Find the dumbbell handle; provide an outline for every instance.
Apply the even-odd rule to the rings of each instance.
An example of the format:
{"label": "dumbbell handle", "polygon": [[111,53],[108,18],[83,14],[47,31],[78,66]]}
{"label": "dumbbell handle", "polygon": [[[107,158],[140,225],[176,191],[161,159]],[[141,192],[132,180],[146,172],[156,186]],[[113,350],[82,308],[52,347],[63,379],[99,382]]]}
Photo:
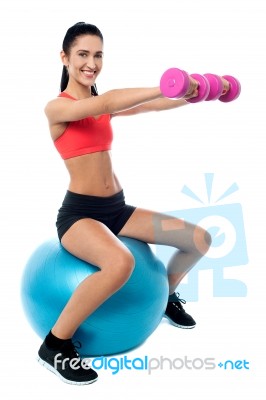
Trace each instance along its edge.
{"label": "dumbbell handle", "polygon": [[230,85],[229,80],[228,82],[225,78],[221,77],[222,85],[223,83],[223,88],[222,95],[226,94],[230,89]]}

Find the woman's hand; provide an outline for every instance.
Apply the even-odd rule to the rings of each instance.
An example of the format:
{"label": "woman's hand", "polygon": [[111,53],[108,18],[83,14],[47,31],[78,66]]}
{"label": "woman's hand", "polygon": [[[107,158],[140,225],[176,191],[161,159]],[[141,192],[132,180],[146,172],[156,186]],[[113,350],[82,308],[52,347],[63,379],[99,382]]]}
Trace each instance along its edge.
{"label": "woman's hand", "polygon": [[186,101],[186,99],[190,99],[198,96],[198,83],[195,79],[190,76],[189,79],[190,79],[190,83],[189,88],[187,94],[183,97]]}

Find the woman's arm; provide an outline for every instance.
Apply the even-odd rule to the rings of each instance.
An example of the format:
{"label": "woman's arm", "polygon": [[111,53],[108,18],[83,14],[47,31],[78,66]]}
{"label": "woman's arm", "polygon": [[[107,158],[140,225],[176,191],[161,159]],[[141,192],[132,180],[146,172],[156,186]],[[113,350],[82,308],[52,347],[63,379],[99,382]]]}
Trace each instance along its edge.
{"label": "woman's arm", "polygon": [[45,112],[50,123],[50,124],[54,124],[79,120],[83,119],[89,116],[95,116],[105,114],[115,114],[138,106],[144,103],[159,99],[163,96],[162,95],[159,87],[152,88],[140,88],[118,89],[109,91],[101,95],[80,100],[75,100],[59,97],[49,102],[45,108]]}
{"label": "woman's arm", "polygon": [[185,100],[199,96],[198,95],[198,83],[195,79],[191,78],[190,81],[190,86],[188,91],[186,95],[181,99],[171,99],[161,96],[161,97],[142,104],[121,112],[114,113],[111,117],[118,116],[128,116],[143,113],[155,111],[162,111],[174,109],[185,105],[189,103]]}
{"label": "woman's arm", "polygon": [[135,107],[128,110],[116,113],[113,114],[112,117],[119,116],[129,116],[143,113],[157,111],[155,112],[169,110],[173,109],[189,104],[185,99],[176,99],[160,98]]}

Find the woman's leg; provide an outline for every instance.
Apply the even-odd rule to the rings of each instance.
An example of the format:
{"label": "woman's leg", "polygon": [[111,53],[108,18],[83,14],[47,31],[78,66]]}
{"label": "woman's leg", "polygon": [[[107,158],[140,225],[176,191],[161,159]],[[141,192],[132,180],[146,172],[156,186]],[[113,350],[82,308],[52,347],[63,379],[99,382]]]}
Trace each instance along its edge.
{"label": "woman's leg", "polygon": [[170,246],[176,248],[177,250],[169,261],[167,268],[169,283],[169,291],[171,295],[183,278],[189,271],[209,249],[211,242],[211,237],[209,233],[202,228],[198,226],[174,217],[165,214],[137,208],[118,235],[126,236],[141,240],[153,244],[157,244]]}
{"label": "woman's leg", "polygon": [[104,225],[100,222],[90,219],[83,219],[76,222],[65,234],[62,239],[62,244],[70,253],[87,262],[99,267],[99,271],[84,279],[76,289],[60,315],[54,326],[46,337],[38,352],[38,359],[41,364],[61,378],[65,382],[73,384],[88,384],[97,380],[98,374],[92,369],[84,366],[79,356],[71,339],[76,330],[83,321],[86,318],[114,293],[129,279],[134,267],[134,258],[130,252],[116,236]]}
{"label": "woman's leg", "polygon": [[75,256],[100,268],[100,270],[82,281],[73,294],[63,310],[57,321],[52,329],[52,333],[57,337],[63,339],[71,338],[81,323],[107,299],[121,287],[124,285],[129,278],[134,268],[134,258],[130,252],[112,232],[102,223],[92,219],[83,219],[76,222],[65,234],[62,239],[62,243],[63,247]]}
{"label": "woman's leg", "polygon": [[178,297],[174,291],[183,278],[208,250],[211,243],[211,238],[208,232],[200,227],[168,215],[141,209],[136,209],[119,234],[141,240],[153,244],[157,244],[171,246],[177,249],[170,260],[167,267],[169,286],[169,297],[165,315],[169,319],[173,325],[183,328],[192,328],[197,324],[190,315],[186,313],[182,304],[186,302]]}

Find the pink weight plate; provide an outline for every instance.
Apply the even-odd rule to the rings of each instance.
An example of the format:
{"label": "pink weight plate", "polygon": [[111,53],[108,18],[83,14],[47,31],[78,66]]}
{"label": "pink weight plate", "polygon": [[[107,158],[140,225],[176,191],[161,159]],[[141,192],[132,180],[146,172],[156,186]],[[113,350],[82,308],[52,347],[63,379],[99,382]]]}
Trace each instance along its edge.
{"label": "pink weight plate", "polygon": [[177,68],[171,68],[167,70],[166,70],[162,76],[160,82],[160,88],[162,93],[165,97],[172,98],[182,98],[186,94],[189,87],[189,77],[187,73]]}
{"label": "pink weight plate", "polygon": [[232,76],[228,75],[224,75],[223,78],[230,82],[230,90],[225,94],[220,97],[219,100],[223,102],[230,102],[237,99],[239,96],[241,92],[241,85],[239,81],[235,78]]}
{"label": "pink weight plate", "polygon": [[223,89],[223,84],[221,79],[222,78],[217,75],[208,73],[203,75],[207,78],[207,79],[210,85],[210,91],[208,96],[206,99],[206,101],[217,100],[222,95]]}

